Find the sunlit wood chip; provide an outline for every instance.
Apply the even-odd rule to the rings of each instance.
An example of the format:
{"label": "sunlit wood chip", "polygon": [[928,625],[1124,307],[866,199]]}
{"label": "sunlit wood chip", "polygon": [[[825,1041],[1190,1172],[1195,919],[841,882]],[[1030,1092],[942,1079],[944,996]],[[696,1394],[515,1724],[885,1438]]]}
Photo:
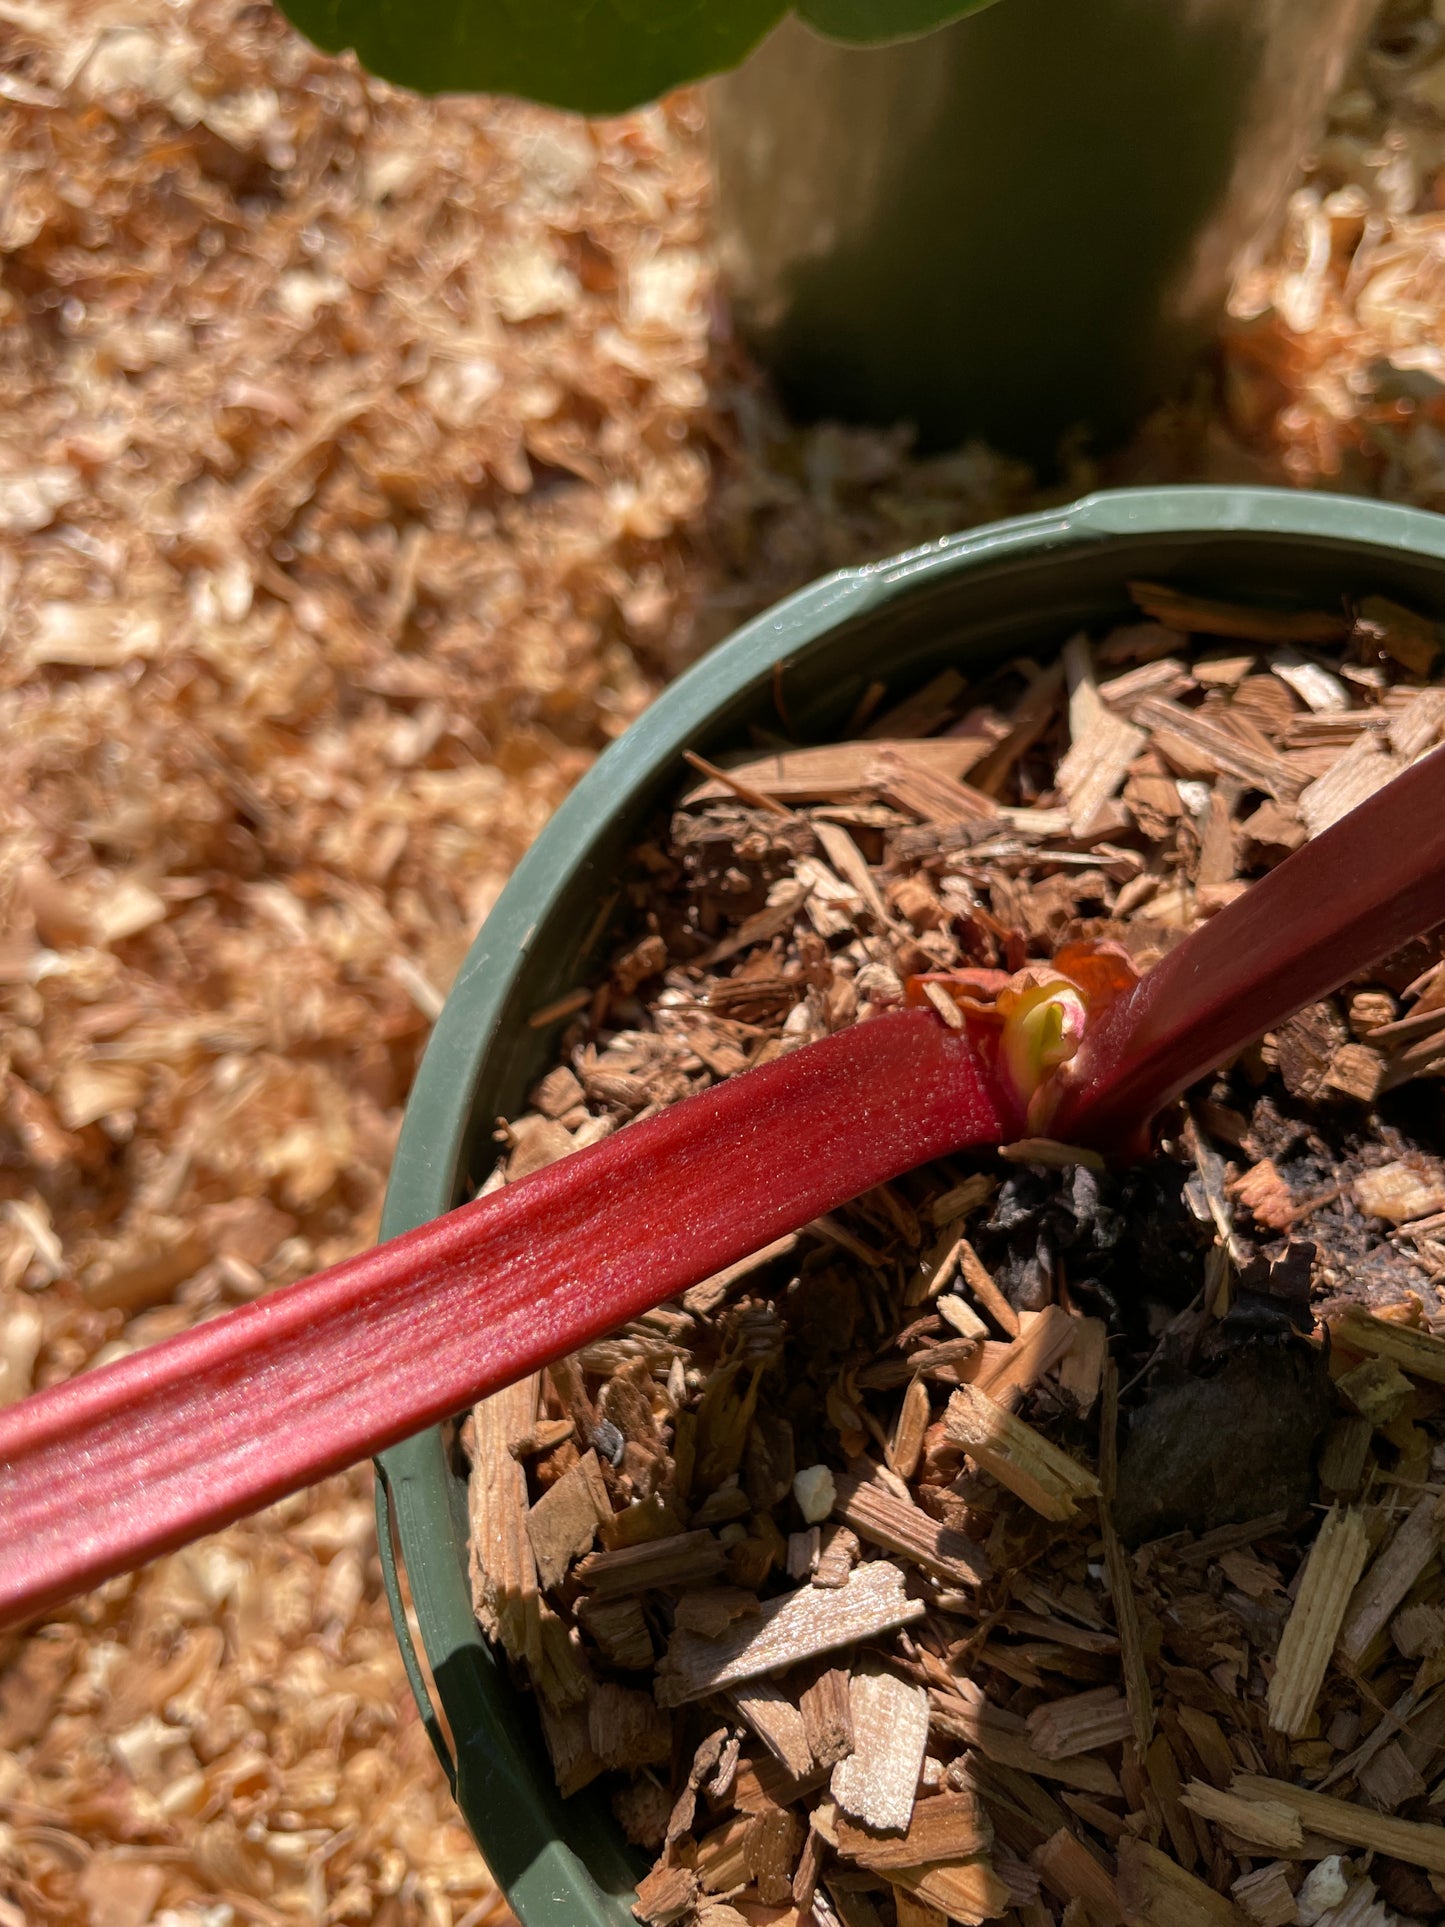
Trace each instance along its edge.
{"label": "sunlit wood chip", "polygon": [[1302,1737],[1310,1721],[1325,1673],[1355,1587],[1370,1551],[1363,1513],[1357,1509],[1334,1509],[1326,1516],[1311,1547],[1281,1639],[1268,1697],[1268,1717],[1271,1728],[1295,1738]]}
{"label": "sunlit wood chip", "polygon": [[1098,1478],[1041,1436],[1037,1431],[973,1386],[963,1386],[950,1399],[944,1422],[947,1435],[967,1452],[983,1470],[1045,1518],[1059,1522],[1072,1517],[1083,1500],[1099,1496]]}
{"label": "sunlit wood chip", "polygon": [[855,1673],[850,1684],[849,1702],[854,1744],[852,1752],[834,1767],[829,1789],[841,1810],[866,1826],[880,1830],[902,1831],[909,1826],[930,1723],[928,1691],[884,1672]]}

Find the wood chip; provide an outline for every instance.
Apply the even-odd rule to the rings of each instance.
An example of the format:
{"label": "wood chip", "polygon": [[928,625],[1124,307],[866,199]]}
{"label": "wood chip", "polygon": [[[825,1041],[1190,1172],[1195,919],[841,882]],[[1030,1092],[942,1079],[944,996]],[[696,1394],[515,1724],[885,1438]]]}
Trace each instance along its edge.
{"label": "wood chip", "polygon": [[665,1763],[670,1759],[672,1748],[672,1722],[647,1691],[608,1682],[596,1687],[588,1703],[588,1737],[592,1752],[610,1769],[621,1770]]}
{"label": "wood chip", "polygon": [[1050,1305],[1038,1312],[1026,1312],[1018,1315],[1019,1333],[1014,1343],[987,1354],[972,1382],[977,1390],[1011,1409],[1025,1394],[1035,1388],[1072,1349],[1076,1339],[1075,1322],[1059,1305]]}
{"label": "wood chip", "polygon": [[[698,1844],[696,1854],[697,1877],[704,1889],[712,1893],[728,1893],[740,1891],[750,1880],[746,1847],[754,1815],[744,1813],[736,1816],[709,1832]],[[771,1802],[768,1810],[775,1810],[779,1803]]]}
{"label": "wood chip", "polygon": [[902,757],[892,750],[883,750],[868,764],[867,775],[878,794],[927,823],[944,827],[996,817],[1001,813],[993,799],[939,769],[922,766],[916,759]]}
{"label": "wood chip", "polygon": [[1320,1455],[1318,1471],[1321,1486],[1327,1494],[1349,1497],[1359,1493],[1370,1456],[1373,1427],[1367,1419],[1340,1419],[1330,1428]]}
{"label": "wood chip", "polygon": [[673,1589],[705,1585],[725,1570],[728,1554],[711,1530],[702,1529],[587,1555],[576,1568],[576,1578],[600,1598],[655,1589]]}
{"label": "wood chip", "polygon": [[1119,1640],[1125,1693],[1130,1712],[1134,1739],[1141,1752],[1147,1751],[1153,1733],[1154,1704],[1136,1598],[1127,1555],[1106,1507],[1101,1510],[1100,1523],[1105,1553],[1105,1569]]}
{"label": "wood chip", "polygon": [[[1170,630],[1240,638],[1263,643],[1339,644],[1351,635],[1351,623],[1345,616],[1329,611],[1292,611],[1267,609],[1192,596],[1168,585],[1139,581],[1129,582],[1129,592],[1140,609]],[[1383,598],[1368,598],[1362,609]]]}
{"label": "wood chip", "polygon": [[798,1857],[791,1884],[790,1897],[799,1914],[800,1924],[815,1910],[814,1906],[820,1877],[829,1855],[829,1845],[819,1827],[809,1824],[801,1853]]}
{"label": "wood chip", "polygon": [[833,1767],[853,1750],[849,1672],[841,1668],[830,1668],[802,1693],[799,1704],[807,1743],[819,1767]]}
{"label": "wood chip", "polygon": [[854,1742],[852,1751],[834,1767],[829,1788],[842,1811],[873,1830],[901,1832],[909,1827],[928,1735],[930,1702],[925,1688],[907,1683],[890,1673],[869,1671],[855,1674],[850,1682],[850,1716]]}
{"label": "wood chip", "polygon": [[1035,1848],[1029,1859],[1046,1887],[1066,1904],[1077,1899],[1087,1908],[1089,1919],[1102,1927],[1121,1927],[1124,1919],[1117,1885],[1112,1874],[1069,1827],[1061,1827]]}
{"label": "wood chip", "polygon": [[947,1916],[939,1909],[933,1907],[904,1890],[895,1888],[895,1898],[897,1927],[947,1927]]}
{"label": "wood chip", "polygon": [[1048,1701],[1028,1716],[1027,1728],[1030,1739],[1044,1757],[1053,1761],[1114,1746],[1133,1733],[1133,1724],[1127,1700],[1110,1686]]}
{"label": "wood chip", "polygon": [[1056,781],[1067,799],[1071,827],[1076,836],[1085,834],[1105,803],[1117,793],[1132,762],[1148,741],[1145,731],[1100,705],[1058,766]]}
{"label": "wood chip", "polygon": [[803,1713],[775,1685],[765,1680],[757,1680],[732,1692],[729,1698],[739,1715],[792,1777],[802,1780],[817,1763],[807,1737]]}
{"label": "wood chip", "polygon": [[1054,663],[1041,670],[1028,665],[1031,675],[1030,685],[1011,712],[1007,732],[970,771],[973,786],[987,795],[997,795],[1020,758],[1045,734],[1053,719],[1058,695],[1064,681],[1062,664]]}
{"label": "wood chip", "polygon": [[575,1428],[571,1417],[555,1419],[538,1419],[526,1434],[509,1442],[509,1451],[518,1462],[549,1451],[573,1435]]}
{"label": "wood chip", "polygon": [[1297,1854],[1303,1847],[1304,1833],[1298,1814],[1290,1807],[1268,1800],[1248,1800],[1219,1787],[1195,1780],[1190,1782],[1183,1791],[1182,1802],[1190,1811],[1255,1847],[1282,1854]]}
{"label": "wood chip", "polygon": [[1362,737],[1333,763],[1328,773],[1309,785],[1299,794],[1297,808],[1310,837],[1317,836],[1395,778],[1406,767],[1405,759],[1385,751],[1369,737]]}
{"label": "wood chip", "polygon": [[825,1529],[822,1534],[820,1554],[813,1575],[813,1585],[825,1589],[835,1589],[847,1584],[851,1573],[859,1558],[860,1544],[858,1536],[849,1528],[840,1525]]}
{"label": "wood chip", "polygon": [[1427,1790],[1425,1782],[1398,1741],[1389,1741],[1360,1769],[1357,1776],[1361,1792],[1372,1805],[1385,1812],[1393,1812],[1407,1802],[1423,1798]]}
{"label": "wood chip", "polygon": [[1196,770],[1202,767],[1213,774],[1232,776],[1250,788],[1262,790],[1279,803],[1293,803],[1309,781],[1288,759],[1271,750],[1250,747],[1232,732],[1198,712],[1151,697],[1136,707],[1136,720],[1149,730],[1156,747],[1168,758]]}
{"label": "wood chip", "polygon": [[1354,1196],[1363,1210],[1390,1223],[1401,1224],[1431,1216],[1445,1208],[1445,1172],[1437,1162],[1416,1155],[1369,1168],[1359,1174],[1354,1181]]}
{"label": "wood chip", "polygon": [[1213,788],[1205,815],[1195,881],[1199,892],[1229,883],[1235,878],[1235,847],[1233,812],[1239,796],[1238,784],[1222,781]]}
{"label": "wood chip", "polygon": [[1205,1770],[1216,1786],[1227,1786],[1237,1766],[1219,1722],[1214,1716],[1182,1702],[1177,1709],[1179,1723]]}
{"label": "wood chip", "polygon": [[687,1311],[699,1317],[710,1315],[724,1302],[738,1284],[773,1262],[790,1255],[798,1246],[797,1234],[788,1234],[762,1247],[755,1253],[685,1291],[681,1301]]}
{"label": "wood chip", "polygon": [[653,1641],[639,1600],[633,1595],[614,1599],[580,1601],[578,1609],[579,1622],[607,1660],[623,1670],[644,1670],[651,1667],[656,1656]]}
{"label": "wood chip", "polygon": [[1445,1527],[1445,1502],[1431,1495],[1418,1501],[1370,1566],[1350,1600],[1338,1644],[1339,1657],[1349,1666],[1358,1666],[1373,1641],[1383,1632],[1396,1610],[1438,1552]]}
{"label": "wood chip", "polygon": [[1301,1738],[1310,1723],[1324,1677],[1353,1593],[1370,1550],[1363,1514],[1357,1509],[1335,1508],[1326,1516],[1311,1547],[1280,1642],[1268,1695],[1268,1715],[1270,1727],[1293,1738]]}
{"label": "wood chip", "polygon": [[1339,1092],[1361,1104],[1373,1104],[1384,1088],[1387,1068],[1385,1058],[1377,1051],[1362,1043],[1348,1043],[1340,1046],[1332,1055],[1323,1081],[1325,1089]]}
{"label": "wood chip", "polygon": [[1118,1892],[1126,1927],[1248,1927],[1249,1917],[1230,1900],[1207,1885],[1145,1840],[1126,1836],[1119,1841]]}
{"label": "wood chip", "polygon": [[1147,696],[1174,697],[1187,692],[1194,685],[1194,677],[1177,655],[1166,655],[1109,678],[1099,684],[1099,697],[1112,707],[1127,713],[1136,702]]}
{"label": "wood chip", "polygon": [[1119,1797],[1119,1780],[1106,1762],[1082,1756],[1052,1761],[1032,1744],[1023,1721],[980,1699],[974,1703],[961,1696],[934,1692],[931,1718],[939,1731],[976,1749],[986,1760],[1035,1778],[1049,1780],[1107,1799]]}
{"label": "wood chip", "polygon": [[814,829],[830,860],[844,879],[854,888],[872,916],[878,930],[886,930],[892,926],[893,920],[882,897],[866,859],[854,839],[842,825],[818,819],[814,823]]}
{"label": "wood chip", "polygon": [[743,1842],[744,1864],[764,1906],[788,1908],[792,1897],[793,1876],[805,1836],[804,1824],[794,1812],[779,1807],[753,1817]]}
{"label": "wood chip", "polygon": [[1412,674],[1422,676],[1429,675],[1442,649],[1442,629],[1440,624],[1382,596],[1372,595],[1360,599],[1351,641],[1365,650],[1379,650],[1390,656]]}
{"label": "wood chip", "polygon": [[560,1584],[573,1560],[590,1550],[600,1524],[612,1517],[612,1509],[595,1450],[589,1449],[567,1472],[543,1493],[527,1514],[527,1529],[542,1587],[550,1589]]}
{"label": "wood chip", "polygon": [[1301,655],[1297,651],[1286,648],[1272,652],[1269,664],[1271,673],[1287,686],[1316,714],[1332,714],[1349,710],[1350,694],[1343,682],[1320,664]]}
{"label": "wood chip", "polygon": [[584,1706],[556,1706],[544,1695],[539,1699],[538,1708],[543,1733],[559,1793],[566,1798],[588,1786],[605,1771],[605,1764],[590,1746],[588,1713]]}
{"label": "wood chip", "polygon": [[1445,1642],[1445,1607],[1420,1603],[1403,1608],[1391,1623],[1391,1636],[1396,1649],[1406,1657],[1422,1658],[1439,1650]]}
{"label": "wood chip", "polygon": [[[921,1377],[914,1377],[910,1381],[900,1406],[898,1418],[888,1451],[888,1463],[891,1470],[906,1481],[914,1477],[922,1453],[925,1435],[931,1419],[931,1403],[926,1383]],[[981,1331],[966,1335],[982,1337]],[[940,1308],[948,1299],[940,1299]],[[963,1300],[953,1300],[961,1305]]]}
{"label": "wood chip", "polygon": [[1294,1811],[1306,1831],[1331,1841],[1376,1851],[1439,1874],[1445,1874],[1445,1827],[1400,1820],[1392,1816],[1379,1814],[1354,1803],[1261,1776],[1242,1774],[1235,1776],[1231,1790],[1245,1799],[1273,1802]]}
{"label": "wood chip", "polygon": [[1299,1916],[1284,1864],[1278,1860],[1242,1875],[1232,1883],[1231,1893],[1257,1927],[1298,1927]]}
{"label": "wood chip", "polygon": [[1062,1357],[1058,1373],[1058,1387],[1080,1417],[1086,1417],[1093,1408],[1101,1389],[1109,1339],[1108,1327],[1102,1319],[1074,1317],[1069,1347]]}
{"label": "wood chip", "polygon": [[968,1292],[1007,1334],[1017,1336],[1020,1329],[1018,1314],[1001,1291],[967,1239],[959,1238],[954,1247],[960,1277]]}
{"label": "wood chip", "polygon": [[840,802],[875,792],[878,786],[869,771],[884,756],[905,770],[957,780],[964,775],[990,747],[985,738],[937,737],[911,740],[875,739],[785,750],[739,761],[690,790],[682,801],[688,809],[736,792],[736,785],[794,806],[810,803]]}
{"label": "wood chip", "polygon": [[835,1480],[836,1499],[832,1514],[862,1538],[904,1558],[951,1585],[980,1586],[991,1577],[992,1567],[981,1549],[961,1533],[943,1525],[909,1501],[898,1498],[874,1479],[839,1477]]}
{"label": "wood chip", "polygon": [[1009,1889],[988,1864],[981,1862],[951,1864],[925,1869],[896,1869],[887,1874],[890,1884],[935,1908],[950,1921],[964,1923],[964,1927],[981,1927],[981,1923],[997,1919],[1008,1907],[1011,1897]]}
{"label": "wood chip", "polygon": [[693,1871],[678,1865],[656,1867],[639,1883],[632,1911],[638,1920],[650,1927],[669,1927],[682,1920],[692,1909],[698,1893],[698,1879]]}
{"label": "wood chip", "polygon": [[1240,830],[1245,839],[1265,849],[1294,850],[1308,840],[1308,834],[1295,809],[1269,799],[1241,823]]}
{"label": "wood chip", "polygon": [[536,1564],[527,1527],[529,1504],[525,1468],[510,1455],[509,1441],[526,1433],[536,1416],[541,1377],[533,1374],[474,1406],[471,1419],[472,1473],[468,1486],[472,1590],[477,1616],[487,1636],[499,1642],[511,1658],[539,1665],[541,1656],[540,1614]]}
{"label": "wood chip", "polygon": [[1059,1522],[1073,1517],[1081,1501],[1098,1496],[1100,1488],[1096,1477],[974,1386],[964,1386],[950,1398],[944,1422],[949,1437],[966,1450],[984,1470],[1044,1517]]}
{"label": "wood chip", "polygon": [[879,1872],[973,1858],[990,1853],[995,1832],[975,1792],[969,1790],[934,1795],[916,1802],[906,1833],[883,1834],[840,1815],[834,1825],[835,1844],[840,1855]]}
{"label": "wood chip", "polygon": [[924,1613],[924,1604],[906,1599],[902,1572],[882,1559],[859,1567],[843,1587],[828,1591],[813,1585],[764,1603],[757,1615],[712,1641],[684,1629],[675,1631],[657,1674],[656,1689],[660,1704],[673,1707],[717,1690],[781,1671],[810,1656],[833,1651],[912,1622]]}
{"label": "wood chip", "polygon": [[1414,1383],[1390,1361],[1382,1358],[1367,1358],[1336,1380],[1337,1394],[1374,1427],[1389,1425],[1415,1395]]}

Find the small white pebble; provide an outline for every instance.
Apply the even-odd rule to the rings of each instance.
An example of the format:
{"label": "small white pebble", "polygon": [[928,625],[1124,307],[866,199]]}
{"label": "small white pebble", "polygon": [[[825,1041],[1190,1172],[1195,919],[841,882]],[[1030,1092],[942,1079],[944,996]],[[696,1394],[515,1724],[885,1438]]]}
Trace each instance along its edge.
{"label": "small white pebble", "polygon": [[1347,1896],[1350,1884],[1344,1870],[1341,1855],[1332,1855],[1318,1862],[1305,1879],[1296,1895],[1296,1906],[1299,1918],[1305,1927],[1310,1927],[1324,1915],[1341,1904]]}
{"label": "small white pebble", "polygon": [[1203,782],[1192,779],[1182,779],[1176,785],[1179,796],[1194,817],[1201,817],[1208,809],[1212,794],[1211,787]]}
{"label": "small white pebble", "polygon": [[793,1480],[793,1491],[803,1517],[810,1524],[819,1524],[829,1518],[836,1501],[836,1487],[832,1473],[826,1465],[818,1464],[799,1471]]}
{"label": "small white pebble", "polygon": [[722,1527],[718,1533],[718,1542],[724,1546],[730,1546],[741,1543],[749,1537],[746,1526],[739,1521],[732,1521]]}

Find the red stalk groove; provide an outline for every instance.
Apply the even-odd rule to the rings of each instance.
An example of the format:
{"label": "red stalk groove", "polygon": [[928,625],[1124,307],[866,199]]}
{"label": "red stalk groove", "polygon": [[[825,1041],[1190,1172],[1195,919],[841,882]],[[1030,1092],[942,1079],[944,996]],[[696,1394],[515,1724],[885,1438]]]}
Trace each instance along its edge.
{"label": "red stalk groove", "polygon": [[1149,1122],[1165,1104],[1300,1007],[1316,1000],[1445,919],[1445,747],[1424,758],[1285,861],[1168,954],[1089,1032],[1063,1080],[1064,1094],[1050,1129],[1060,1138],[1141,1154]]}
{"label": "red stalk groove", "polygon": [[910,1167],[969,1145],[995,1144],[1018,1134],[1021,1118],[970,1041],[925,1012],[890,1013],[736,1077],[523,1180],[316,1276],[0,1411],[0,1626],[32,1617],[72,1594],[236,1519],[435,1423]]}
{"label": "red stalk groove", "polygon": [[[872,1187],[937,1156],[1019,1137],[1026,1098],[1001,1087],[991,1051],[921,1010],[884,1015],[737,1077],[482,1200],[299,1284],[0,1412],[0,1626],[34,1616],[68,1596],[231,1521],[444,1418]],[[1054,1135],[1141,1153],[1149,1120],[1173,1097],[1268,1028],[1445,918],[1445,749],[1435,751],[1185,939],[1094,1026],[1060,1077]]]}

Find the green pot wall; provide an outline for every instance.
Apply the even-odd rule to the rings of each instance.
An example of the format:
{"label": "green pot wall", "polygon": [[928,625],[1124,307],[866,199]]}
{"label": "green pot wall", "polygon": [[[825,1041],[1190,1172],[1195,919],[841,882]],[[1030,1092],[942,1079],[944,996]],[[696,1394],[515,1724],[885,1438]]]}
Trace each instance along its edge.
{"label": "green pot wall", "polygon": [[[1047,656],[1080,626],[1101,627],[1129,614],[1126,579],[1161,578],[1204,593],[1305,603],[1376,591],[1445,617],[1445,518],[1353,498],[1253,489],[1183,488],[1102,493],[1067,508],[990,526],[815,583],[751,622],[667,690],[576,786],[520,865],[470,951],[434,1029],[406,1111],[388,1192],[382,1235],[393,1236],[450,1208],[492,1164],[489,1131],[498,1115],[516,1115],[555,1046],[555,1034],[528,1029],[526,1015],[587,978],[593,960],[582,950],[624,855],[654,806],[684,780],[683,748],[713,753],[743,744],[750,719],[776,729],[774,669],[801,740],[824,740],[846,722],[865,686],[882,676],[896,695],[948,663],[977,668],[1020,650]],[[399,1640],[418,1702],[470,1827],[525,1927],[633,1927],[628,1901],[637,1869],[600,1797],[558,1801],[531,1707],[483,1641],[470,1607],[464,1488],[435,1429],[385,1454],[378,1483],[380,1539]],[[397,1555],[407,1570],[436,1705],[401,1605]]]}
{"label": "green pot wall", "polygon": [[710,84],[720,262],[738,324],[797,414],[882,423],[911,419],[934,448],[979,434],[1008,450],[1047,460],[1064,432],[1083,422],[1105,443],[1123,434],[1151,402],[1172,389],[1219,319],[1235,263],[1281,206],[1374,0],[1000,0],[986,11],[923,38],[886,48],[850,49],[819,39],[793,17],[740,70]]}

